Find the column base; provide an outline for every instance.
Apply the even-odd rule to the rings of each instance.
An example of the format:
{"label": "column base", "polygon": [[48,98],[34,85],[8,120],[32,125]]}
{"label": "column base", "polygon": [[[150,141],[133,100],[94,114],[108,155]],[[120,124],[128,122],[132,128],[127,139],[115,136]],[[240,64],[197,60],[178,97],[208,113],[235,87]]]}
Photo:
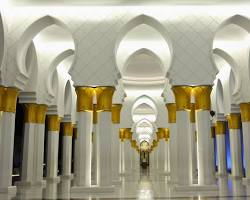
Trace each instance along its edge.
{"label": "column base", "polygon": [[180,185],[176,185],[172,188],[176,191],[183,192],[190,192],[197,191],[201,192],[210,191],[217,191],[219,190],[218,186],[214,184],[215,185],[182,185],[184,186]]}
{"label": "column base", "polygon": [[62,180],[72,180],[74,178],[74,174],[69,174],[71,175],[61,175],[60,178]]}
{"label": "column base", "polygon": [[11,186],[4,188],[0,188],[0,193],[4,193],[13,196],[11,195],[15,196],[17,192],[17,190],[16,186]]}
{"label": "column base", "polygon": [[111,182],[114,184],[112,185],[122,185],[122,180],[115,180]]}
{"label": "column base", "polygon": [[243,178],[242,180],[244,185],[250,185],[250,178]]}
{"label": "column base", "polygon": [[18,186],[27,187],[38,186],[45,187],[46,185],[46,181],[44,180],[40,181],[33,182],[29,181],[23,181],[15,182],[15,185]]}
{"label": "column base", "polygon": [[110,193],[115,191],[115,187],[113,186],[93,186],[89,187],[79,186],[73,186],[71,189],[71,194],[75,194],[88,193]]}
{"label": "column base", "polygon": [[243,177],[243,175],[235,175],[229,174],[229,178],[234,179],[232,180],[242,179]]}
{"label": "column base", "polygon": [[229,175],[226,173],[217,173],[215,174],[216,178],[220,178],[227,177]]}
{"label": "column base", "polygon": [[52,183],[59,183],[60,181],[60,177],[47,177],[45,180]]}

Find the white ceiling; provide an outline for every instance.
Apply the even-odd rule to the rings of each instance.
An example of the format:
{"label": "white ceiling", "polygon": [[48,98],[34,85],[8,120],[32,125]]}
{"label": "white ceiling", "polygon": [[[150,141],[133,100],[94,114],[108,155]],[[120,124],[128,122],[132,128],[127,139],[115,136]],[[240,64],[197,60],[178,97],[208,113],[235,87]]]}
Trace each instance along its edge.
{"label": "white ceiling", "polygon": [[72,5],[215,5],[236,4],[249,4],[249,0],[10,0],[12,4],[29,5],[57,5],[61,4]]}

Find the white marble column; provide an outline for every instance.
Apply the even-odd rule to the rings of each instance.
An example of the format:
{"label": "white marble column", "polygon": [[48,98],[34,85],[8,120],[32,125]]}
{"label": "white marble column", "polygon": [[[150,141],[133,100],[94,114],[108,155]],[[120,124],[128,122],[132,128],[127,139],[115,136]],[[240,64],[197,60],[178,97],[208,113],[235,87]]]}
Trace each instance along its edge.
{"label": "white marble column", "polygon": [[226,128],[225,121],[218,121],[217,120],[215,129],[216,131],[216,141],[217,147],[218,165],[218,175],[221,176],[226,176],[227,174],[227,168],[226,155],[225,136],[226,132]]}
{"label": "white marble column", "polygon": [[165,140],[165,144],[164,148],[165,154],[164,171],[166,174],[166,175],[170,175],[170,158],[169,153],[170,151],[169,138],[166,138]]}
{"label": "white marble column", "polygon": [[242,177],[243,174],[242,165],[241,139],[240,132],[240,114],[236,113],[232,113],[227,116],[228,122],[229,131],[230,143],[231,162],[231,176],[234,177]]}
{"label": "white marble column", "polygon": [[97,139],[97,125],[96,127],[97,121],[97,112],[96,110],[97,106],[95,103],[93,106],[93,122],[92,141],[92,166],[91,164],[92,170],[92,177],[93,185],[98,185],[98,181],[97,179],[99,171],[98,172],[97,166],[98,162]]}
{"label": "white marble column", "polygon": [[[24,104],[25,108],[25,115],[24,134],[24,138],[22,166],[21,181],[22,182],[16,182],[16,185],[33,185],[42,184],[43,172],[40,177],[39,169],[43,168],[43,152],[42,155],[42,163],[37,163],[41,156],[38,152],[43,151],[44,147],[44,130],[43,128],[43,133],[42,133],[38,130],[41,125],[44,127],[45,119],[45,115],[47,110],[47,106],[46,105],[42,105],[30,103],[26,103]],[[43,134],[42,135],[42,138],[39,137],[39,134]],[[41,143],[42,141],[42,147],[38,144]],[[41,142],[38,140],[41,138]]]}
{"label": "white marble column", "polygon": [[47,148],[47,155],[46,176],[47,180],[52,181],[59,182],[60,180],[60,178],[58,176],[58,155],[59,141],[60,121],[60,117],[57,115],[47,115],[48,128],[47,139],[48,137]]}
{"label": "white marble column", "polygon": [[241,116],[243,135],[244,155],[245,167],[245,175],[244,182],[250,184],[250,103],[241,103],[240,106]]}
{"label": "white marble column", "polygon": [[97,159],[98,159],[97,163],[98,177],[97,176],[98,183],[98,187],[102,190],[109,191],[109,190],[113,191],[112,176],[111,154],[112,136],[112,100],[113,94],[115,90],[114,87],[97,87],[95,91],[96,91],[98,119],[96,131],[97,142],[98,150],[97,148],[98,155]]}
{"label": "white marble column", "polygon": [[196,181],[198,177],[197,174],[197,142],[196,133],[195,116],[195,104],[193,103],[191,103],[190,121],[190,129],[189,127],[190,134],[189,132],[190,138],[191,156],[191,160],[192,160],[191,164],[192,178],[192,183],[195,183],[195,179]]}
{"label": "white marble column", "polygon": [[125,174],[129,174],[131,171],[131,151],[130,149],[131,147],[129,139],[126,138],[124,142],[124,170]]}
{"label": "white marble column", "polygon": [[112,107],[112,123],[113,123],[112,127],[112,131],[111,148],[111,153],[112,157],[111,161],[112,171],[112,180],[114,184],[120,184],[121,182],[121,180],[119,174],[119,157],[120,157],[119,153],[120,149],[119,133],[120,127],[120,113],[122,106],[121,104],[113,104]]}
{"label": "white marble column", "polygon": [[165,153],[166,155],[165,148],[165,143],[166,143],[164,139],[165,135],[164,128],[158,128],[157,136],[159,141],[158,148],[158,169],[160,173],[164,173],[165,165]]}
{"label": "white marble column", "polygon": [[176,118],[177,132],[176,130],[177,138],[177,167],[178,181],[178,185],[191,185],[192,183],[192,167],[191,146],[190,127],[190,113],[191,91],[191,87],[187,86],[174,86],[172,89],[174,93],[175,97],[176,105]]}
{"label": "white marble column", "polygon": [[209,160],[211,160],[210,164],[211,166],[212,173],[214,176],[215,179],[216,168],[215,151],[215,136],[216,138],[215,129],[215,125],[211,120],[210,124],[211,124],[210,130],[211,134],[211,137],[209,141],[210,143],[211,148],[211,152],[212,153],[208,154],[209,158]]}
{"label": "white marble column", "polygon": [[207,142],[212,140],[211,139],[211,131],[210,112],[211,102],[210,100],[211,86],[200,86],[194,88],[196,112],[196,120],[197,142],[197,149],[198,171],[198,184],[201,185],[213,185],[215,182],[215,177],[212,166],[214,164],[211,156],[213,149],[211,142]]}
{"label": "white marble column", "polygon": [[0,125],[1,128],[0,133],[0,188],[0,193],[4,193],[15,194],[16,192],[16,187],[12,185],[12,181],[13,159],[14,139],[15,123],[16,101],[17,100],[18,90],[14,88],[8,88],[0,87],[0,90],[1,106],[2,115]]}
{"label": "white marble column", "polygon": [[72,157],[72,152],[73,128],[73,124],[70,122],[62,122],[63,141],[62,156],[62,177],[65,178],[73,178],[71,171]]}
{"label": "white marble column", "polygon": [[120,142],[119,145],[119,171],[120,175],[123,175],[125,172],[125,163],[123,162],[125,162],[124,158],[125,160],[124,155],[124,138],[125,140],[124,135],[124,129],[120,128],[119,133]]}
{"label": "white marble column", "polygon": [[169,147],[170,167],[170,182],[174,184],[176,184],[178,180],[177,169],[177,143],[176,124],[176,104],[174,103],[168,103],[170,104],[166,104],[166,105],[168,112],[168,116],[169,132],[170,136],[169,141]]}
{"label": "white marble column", "polygon": [[90,87],[76,87],[77,99],[77,110],[78,118],[77,123],[77,138],[75,142],[76,146],[75,162],[74,185],[71,189],[71,192],[82,192],[91,188],[91,167],[92,141],[93,113],[93,99],[94,89]]}

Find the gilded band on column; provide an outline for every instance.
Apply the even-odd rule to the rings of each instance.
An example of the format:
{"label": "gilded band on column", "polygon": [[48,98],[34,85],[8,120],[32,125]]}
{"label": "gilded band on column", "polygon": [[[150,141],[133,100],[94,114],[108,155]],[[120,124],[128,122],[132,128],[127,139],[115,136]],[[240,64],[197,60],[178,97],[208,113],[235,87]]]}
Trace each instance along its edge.
{"label": "gilded band on column", "polygon": [[192,87],[188,86],[175,86],[173,87],[172,88],[172,89],[174,93],[175,97],[176,109],[177,111],[184,110],[188,110],[190,109],[191,95]]}
{"label": "gilded band on column", "polygon": [[57,115],[47,115],[48,129],[50,131],[55,131],[59,132],[60,130],[60,122],[61,118]]}
{"label": "gilded band on column", "polygon": [[17,95],[18,97],[19,91],[17,88],[6,87],[0,86],[0,111],[6,112],[10,112],[15,113],[16,111]]}
{"label": "gilded band on column", "polygon": [[62,124],[62,128],[63,136],[73,136],[73,124],[70,122],[63,122]]}
{"label": "gilded band on column", "polygon": [[210,95],[212,90],[212,86],[195,86],[192,91],[194,95],[195,99],[195,109],[198,110],[210,110],[211,108],[211,102]]}
{"label": "gilded band on column", "polygon": [[45,123],[45,119],[47,110],[47,105],[39,104],[30,103],[26,103],[25,105],[24,103],[25,113],[25,123],[32,123],[43,124]]}
{"label": "gilded band on column", "polygon": [[225,121],[217,121],[216,123],[215,130],[215,134],[218,135],[222,135],[226,134],[226,125]]}
{"label": "gilded band on column", "polygon": [[241,103],[240,105],[241,119],[242,122],[250,122],[250,103]]}
{"label": "gilded band on column", "polygon": [[122,104],[113,104],[112,107],[112,122],[115,124],[119,124],[120,122],[120,114],[122,106]]}
{"label": "gilded band on column", "polygon": [[95,91],[97,100],[97,111],[106,111],[111,112],[112,106],[112,100],[115,89],[114,87],[98,87],[94,89],[96,90]]}
{"label": "gilded band on column", "polygon": [[93,102],[94,88],[90,87],[76,87],[77,101],[77,112],[82,112],[93,111]]}
{"label": "gilded band on column", "polygon": [[228,115],[227,114],[228,125],[229,129],[240,129],[241,123],[240,124],[241,120],[241,117],[239,113],[232,113]]}
{"label": "gilded band on column", "polygon": [[176,123],[176,104],[174,103],[170,103],[166,104],[166,105],[168,112],[168,123]]}

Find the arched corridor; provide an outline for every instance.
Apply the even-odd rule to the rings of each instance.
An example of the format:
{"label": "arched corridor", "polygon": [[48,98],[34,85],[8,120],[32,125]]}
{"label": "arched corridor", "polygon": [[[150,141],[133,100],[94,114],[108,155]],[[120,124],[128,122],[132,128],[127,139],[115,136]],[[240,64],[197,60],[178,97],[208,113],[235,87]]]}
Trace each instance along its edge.
{"label": "arched corridor", "polygon": [[66,0],[58,2],[57,0],[1,0],[0,5],[0,199],[135,199],[250,199],[250,58],[250,3],[244,0],[211,1],[185,0],[162,1],[158,0],[113,1],[105,0]]}

